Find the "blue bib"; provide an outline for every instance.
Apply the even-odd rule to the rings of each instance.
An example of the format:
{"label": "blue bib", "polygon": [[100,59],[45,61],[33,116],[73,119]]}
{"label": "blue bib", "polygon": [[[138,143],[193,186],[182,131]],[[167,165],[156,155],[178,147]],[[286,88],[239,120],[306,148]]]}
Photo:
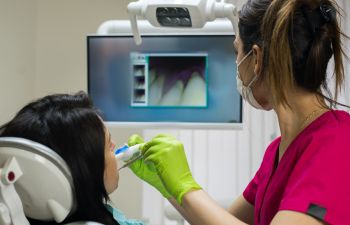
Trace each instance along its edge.
{"label": "blue bib", "polygon": [[123,213],[117,209],[107,204],[106,207],[109,212],[112,213],[114,219],[121,225],[148,225],[143,222],[138,220],[131,219],[127,219]]}

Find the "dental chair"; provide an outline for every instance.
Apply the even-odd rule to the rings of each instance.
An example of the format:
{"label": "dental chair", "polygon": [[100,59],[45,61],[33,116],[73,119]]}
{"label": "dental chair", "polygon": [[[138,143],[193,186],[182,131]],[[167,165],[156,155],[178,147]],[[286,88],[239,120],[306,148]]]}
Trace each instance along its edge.
{"label": "dental chair", "polygon": [[[58,223],[62,222],[75,208],[75,203],[72,177],[66,163],[57,153],[43,145],[23,138],[5,137],[0,137],[0,225],[30,225],[26,217],[42,221],[55,221]],[[76,222],[69,225],[88,224],[92,225],[99,223],[89,222]]]}

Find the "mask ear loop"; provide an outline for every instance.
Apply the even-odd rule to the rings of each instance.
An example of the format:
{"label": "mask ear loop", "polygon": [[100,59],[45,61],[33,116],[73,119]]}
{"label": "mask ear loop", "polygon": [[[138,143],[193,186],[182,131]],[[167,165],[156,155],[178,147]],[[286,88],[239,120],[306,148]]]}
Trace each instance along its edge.
{"label": "mask ear loop", "polygon": [[249,87],[255,82],[258,77],[259,76],[255,73],[254,72],[255,75],[251,82],[246,86]]}
{"label": "mask ear loop", "polygon": [[249,56],[250,56],[250,55],[253,51],[254,50],[250,50],[241,60],[238,64],[236,59],[237,68],[238,67],[239,67],[244,60]]}
{"label": "mask ear loop", "polygon": [[[238,64],[236,60],[237,66],[237,72],[239,67],[245,59],[249,56],[250,56],[253,51],[254,50],[250,50],[241,60]],[[251,84],[256,80],[257,76],[255,73],[255,76],[252,80],[246,87],[250,87]],[[240,73],[238,71],[238,77],[241,79]],[[243,84],[243,81],[242,82]]]}
{"label": "mask ear loop", "polygon": [[[242,60],[241,58],[241,62],[240,60],[238,64],[236,59],[237,68],[237,72],[238,70],[238,68],[247,57],[248,59],[248,55],[249,57],[251,53],[252,55],[253,50],[250,50],[243,58]],[[239,71],[237,74],[240,80],[241,79],[242,81],[241,74],[240,76]],[[242,82],[243,84],[243,81]]]}

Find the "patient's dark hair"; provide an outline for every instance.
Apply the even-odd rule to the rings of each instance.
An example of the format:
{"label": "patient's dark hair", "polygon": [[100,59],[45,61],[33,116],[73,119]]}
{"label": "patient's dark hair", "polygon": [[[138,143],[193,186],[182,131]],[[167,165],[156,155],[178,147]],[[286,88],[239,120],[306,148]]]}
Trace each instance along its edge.
{"label": "patient's dark hair", "polygon": [[[113,218],[104,205],[108,199],[108,195],[104,186],[105,150],[105,129],[102,121],[88,96],[84,92],[80,92],[74,95],[60,94],[47,96],[30,103],[22,108],[13,119],[0,128],[0,136],[15,137],[25,138],[45,145],[55,151],[65,160],[69,167],[73,178],[76,201],[77,203],[75,212],[67,218],[64,223],[75,221],[93,221],[105,224],[118,224]],[[41,223],[38,221],[30,220],[31,224],[53,224],[51,223]]]}

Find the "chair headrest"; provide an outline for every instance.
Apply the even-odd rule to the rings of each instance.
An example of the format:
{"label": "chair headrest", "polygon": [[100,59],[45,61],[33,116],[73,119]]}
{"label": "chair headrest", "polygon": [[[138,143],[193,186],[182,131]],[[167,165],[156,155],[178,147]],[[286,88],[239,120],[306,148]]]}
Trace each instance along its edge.
{"label": "chair headrest", "polygon": [[34,219],[46,221],[53,220],[57,222],[61,222],[75,209],[75,203],[72,177],[69,168],[63,159],[55,152],[49,148],[43,145],[23,138],[7,137],[0,137],[0,168],[4,165],[7,160],[14,157],[17,161],[23,173],[23,174],[14,185],[17,192],[23,204],[23,209],[26,216]]}

